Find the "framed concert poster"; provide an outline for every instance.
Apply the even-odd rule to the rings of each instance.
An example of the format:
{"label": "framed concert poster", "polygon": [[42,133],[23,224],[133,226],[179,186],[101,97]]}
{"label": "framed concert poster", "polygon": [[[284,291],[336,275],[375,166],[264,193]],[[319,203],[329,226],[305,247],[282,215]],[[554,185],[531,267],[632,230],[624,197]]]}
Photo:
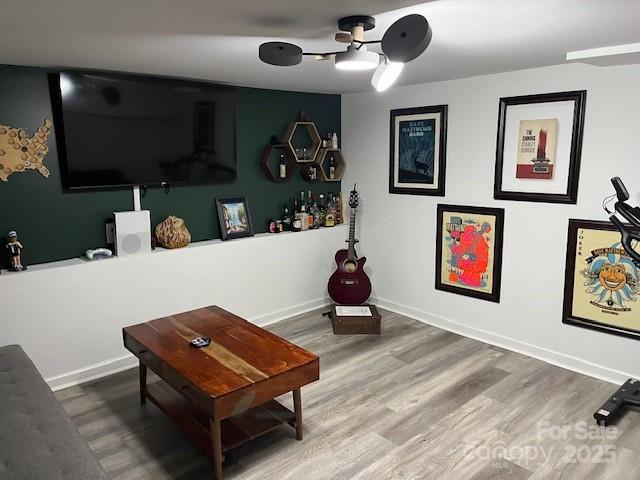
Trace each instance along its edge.
{"label": "framed concert poster", "polygon": [[504,215],[504,209],[438,204],[437,210],[436,273],[436,289],[473,297],[499,303],[501,276]]}
{"label": "framed concert poster", "polygon": [[610,222],[569,219],[563,313],[563,323],[575,325],[614,334],[640,339],[640,308],[638,290],[638,279],[640,266],[627,254],[620,242],[620,234]]}
{"label": "framed concert poster", "polygon": [[222,240],[226,240],[244,237],[248,237],[254,235],[247,201],[245,197],[228,197],[215,199],[217,208]]}
{"label": "framed concert poster", "polygon": [[586,91],[573,91],[547,94],[501,98],[499,103],[494,192],[495,199],[575,204],[577,200],[586,97]]}
{"label": "framed concert poster", "polygon": [[389,193],[445,196],[446,137],[447,125],[447,105],[432,106],[398,109],[390,111],[390,158]]}

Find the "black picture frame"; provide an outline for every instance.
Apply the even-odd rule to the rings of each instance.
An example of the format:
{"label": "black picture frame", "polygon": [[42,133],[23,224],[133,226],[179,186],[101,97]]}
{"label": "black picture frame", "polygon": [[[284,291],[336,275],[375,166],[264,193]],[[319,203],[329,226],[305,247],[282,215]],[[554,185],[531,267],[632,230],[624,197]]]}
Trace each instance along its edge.
{"label": "black picture frame", "polygon": [[[500,98],[499,105],[496,150],[496,157],[494,183],[494,198],[503,200],[573,204],[577,204],[578,189],[586,104],[586,90],[540,94]],[[567,184],[566,193],[548,193],[503,191],[505,129],[509,107],[520,105],[561,102],[573,101],[575,105],[573,115]]]}
{"label": "black picture frame", "polygon": [[578,233],[580,229],[602,230],[607,231],[618,232],[611,222],[580,219],[569,219],[568,225],[567,244],[567,250],[565,266],[565,278],[562,323],[598,331],[634,339],[640,340],[640,329],[638,331],[596,321],[596,320],[577,316],[573,314],[575,272],[576,268],[575,261],[578,242]]}
{"label": "black picture frame", "polygon": [[[435,289],[493,302],[500,303],[501,281],[504,223],[504,208],[496,208],[458,205],[442,204],[438,204],[436,217],[437,221],[436,255],[435,268],[436,273],[435,278]],[[450,285],[442,282],[443,231],[444,212],[460,213],[465,214],[486,215],[495,217],[495,224],[493,255],[493,262],[492,289],[491,293]]]}
{"label": "black picture frame", "polygon": [[[433,196],[445,196],[446,166],[447,126],[447,119],[448,105],[436,105],[398,109],[390,110],[390,117],[389,189],[389,193],[398,194],[424,195]],[[425,187],[403,187],[396,184],[395,179],[396,168],[398,167],[398,161],[395,154],[396,136],[399,132],[396,131],[395,125],[397,117],[420,115],[434,115],[439,115],[440,132],[436,132],[438,140],[438,158],[434,158],[434,167],[437,163],[438,168],[437,177],[437,184],[434,189],[425,184]]]}
{"label": "black picture frame", "polygon": [[[221,236],[222,241],[245,237],[250,237],[254,235],[248,203],[245,197],[225,197],[216,199],[216,206],[218,214]],[[246,224],[243,229],[234,231],[225,215],[225,206],[237,205],[241,204],[244,210],[246,219]]]}

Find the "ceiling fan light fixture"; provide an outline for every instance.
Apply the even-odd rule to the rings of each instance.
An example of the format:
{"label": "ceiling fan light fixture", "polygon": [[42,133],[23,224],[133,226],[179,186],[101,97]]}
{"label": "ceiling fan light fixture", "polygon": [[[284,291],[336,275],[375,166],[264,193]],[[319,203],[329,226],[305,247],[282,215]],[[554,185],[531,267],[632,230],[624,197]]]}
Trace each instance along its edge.
{"label": "ceiling fan light fixture", "polygon": [[406,63],[420,56],[427,48],[431,42],[433,33],[430,25],[424,16],[417,14],[411,14],[401,18],[392,24],[386,31],[382,38],[381,47],[385,55],[392,61]]}
{"label": "ceiling fan light fixture", "polygon": [[373,75],[371,82],[372,86],[379,92],[383,92],[392,86],[398,79],[404,67],[404,63],[400,62],[391,62],[384,55],[380,55],[380,63]]}
{"label": "ceiling fan light fixture", "polygon": [[302,60],[303,52],[301,48],[294,44],[283,42],[267,42],[259,45],[259,58],[265,63],[277,66],[291,66],[298,65]]}
{"label": "ceiling fan light fixture", "polygon": [[366,50],[366,45],[362,45],[358,48],[351,44],[346,51],[335,54],[335,65],[336,69],[348,71],[357,71],[372,70],[378,67],[379,61],[379,54],[375,52],[370,52]]}

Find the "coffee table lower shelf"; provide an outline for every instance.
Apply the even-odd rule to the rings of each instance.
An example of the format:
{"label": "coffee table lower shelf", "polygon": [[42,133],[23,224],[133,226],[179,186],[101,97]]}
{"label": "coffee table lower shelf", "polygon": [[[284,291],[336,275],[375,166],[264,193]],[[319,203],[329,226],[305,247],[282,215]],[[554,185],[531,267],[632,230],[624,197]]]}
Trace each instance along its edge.
{"label": "coffee table lower shelf", "polygon": [[[222,450],[224,452],[239,446],[277,428],[285,423],[295,427],[295,414],[274,399],[261,405],[229,418],[222,420],[221,424]],[[209,417],[191,405],[188,400],[162,381],[146,385],[145,396],[176,423],[194,442],[200,451],[209,457],[213,458]]]}

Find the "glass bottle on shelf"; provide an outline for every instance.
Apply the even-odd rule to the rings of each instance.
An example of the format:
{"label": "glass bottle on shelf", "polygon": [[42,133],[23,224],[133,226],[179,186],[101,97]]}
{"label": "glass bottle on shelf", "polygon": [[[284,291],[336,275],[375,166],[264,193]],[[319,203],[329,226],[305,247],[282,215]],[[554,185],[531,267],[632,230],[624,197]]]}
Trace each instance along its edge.
{"label": "glass bottle on shelf", "polygon": [[331,155],[329,161],[329,179],[334,181],[336,172],[335,160],[333,155]]}
{"label": "glass bottle on shelf", "polygon": [[288,208],[288,206],[285,202],[284,206],[283,211],[282,223],[285,231],[290,231],[292,228],[292,218]]}
{"label": "glass bottle on shelf", "polygon": [[279,178],[282,179],[286,179],[287,173],[287,168],[285,159],[284,154],[280,154],[279,169]]}
{"label": "glass bottle on shelf", "polygon": [[300,194],[300,211],[299,218],[300,220],[301,230],[308,230],[308,225],[309,227],[308,220],[307,207],[305,201],[305,196],[303,190]]}
{"label": "glass bottle on shelf", "polygon": [[314,200],[312,207],[313,219],[314,225],[313,223],[313,228],[317,229],[321,227],[323,223],[321,219],[321,212],[316,200]]}
{"label": "glass bottle on shelf", "polygon": [[324,227],[325,219],[326,207],[325,202],[324,195],[320,193],[318,202],[319,214],[320,218],[319,219],[319,224]]}
{"label": "glass bottle on shelf", "polygon": [[335,209],[331,195],[329,194],[328,198],[329,198],[326,209],[324,226],[327,227],[331,227],[335,226]]}
{"label": "glass bottle on shelf", "polygon": [[314,217],[312,209],[313,204],[312,203],[312,193],[310,189],[308,192],[307,208],[306,209],[308,216],[307,221],[308,219],[308,227],[311,229],[315,228],[314,227]]}

